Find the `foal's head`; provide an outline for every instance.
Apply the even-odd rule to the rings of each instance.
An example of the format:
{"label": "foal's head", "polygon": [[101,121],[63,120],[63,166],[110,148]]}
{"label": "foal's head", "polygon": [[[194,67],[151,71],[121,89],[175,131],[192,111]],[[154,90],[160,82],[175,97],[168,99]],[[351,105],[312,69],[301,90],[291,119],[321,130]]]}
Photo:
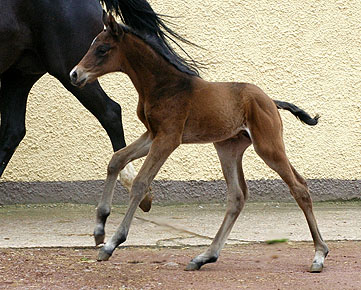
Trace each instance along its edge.
{"label": "foal's head", "polygon": [[70,78],[73,85],[83,87],[86,83],[95,81],[100,76],[110,72],[121,71],[120,50],[120,42],[124,35],[124,29],[117,23],[112,15],[104,13],[103,20],[105,26],[103,31],[95,38],[88,51],[79,63],[70,73]]}

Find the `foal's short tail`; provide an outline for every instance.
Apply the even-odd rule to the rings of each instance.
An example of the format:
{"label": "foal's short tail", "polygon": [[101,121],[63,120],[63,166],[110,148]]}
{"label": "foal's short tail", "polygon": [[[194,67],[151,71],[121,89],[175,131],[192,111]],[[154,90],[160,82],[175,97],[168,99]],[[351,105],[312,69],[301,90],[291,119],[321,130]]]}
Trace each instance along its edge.
{"label": "foal's short tail", "polygon": [[291,103],[275,100],[274,101],[278,109],[282,109],[290,111],[293,115],[294,115],[302,122],[308,125],[313,126],[317,124],[320,117],[318,114],[313,118],[306,112],[295,105]]}

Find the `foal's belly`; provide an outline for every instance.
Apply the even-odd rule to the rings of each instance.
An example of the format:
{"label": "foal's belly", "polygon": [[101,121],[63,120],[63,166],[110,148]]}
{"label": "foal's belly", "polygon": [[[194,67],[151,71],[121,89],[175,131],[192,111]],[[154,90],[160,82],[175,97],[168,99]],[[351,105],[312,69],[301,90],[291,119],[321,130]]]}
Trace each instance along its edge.
{"label": "foal's belly", "polygon": [[218,142],[229,139],[233,137],[237,136],[237,134],[243,130],[247,131],[245,127],[241,127],[234,130],[226,132],[214,133],[200,132],[196,132],[196,133],[192,132],[192,134],[184,133],[182,138],[182,142],[183,144],[200,143],[213,143]]}
{"label": "foal's belly", "polygon": [[212,143],[217,142],[231,138],[237,135],[241,131],[246,129],[246,128],[242,121],[244,121],[240,117],[233,119],[228,116],[228,118],[225,117],[221,119],[217,118],[217,116],[213,116],[213,118],[210,117],[206,119],[190,119],[186,122],[183,133],[182,138],[182,143]]}
{"label": "foal's belly", "polygon": [[198,79],[194,86],[193,94],[191,100],[191,106],[187,120],[184,128],[182,140],[183,143],[204,143],[217,142],[231,138],[237,135],[240,131],[245,130],[245,119],[242,99],[239,92],[243,88],[243,84],[231,83],[212,83]]}

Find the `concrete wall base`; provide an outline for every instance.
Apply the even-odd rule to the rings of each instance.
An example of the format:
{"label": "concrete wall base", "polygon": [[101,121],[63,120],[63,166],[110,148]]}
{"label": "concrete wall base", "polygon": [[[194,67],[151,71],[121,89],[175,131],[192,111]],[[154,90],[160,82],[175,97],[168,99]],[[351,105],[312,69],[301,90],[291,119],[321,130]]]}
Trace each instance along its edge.
{"label": "concrete wall base", "polygon": [[[55,203],[73,203],[96,204],[102,192],[104,180],[96,180],[94,181],[54,182],[4,182],[0,183],[0,204]],[[215,202],[226,201],[226,187],[225,182],[221,180],[213,181],[185,181],[155,180],[152,185],[152,190],[154,194],[156,203],[163,204],[178,203]],[[323,201],[342,200],[361,199],[361,180],[338,180],[334,179],[322,180],[313,180],[308,181],[312,196],[314,201]],[[292,198],[285,183],[280,180],[250,180],[248,183],[250,195],[250,201],[291,201]],[[122,204],[128,202],[128,194],[118,181],[114,196],[114,204]]]}

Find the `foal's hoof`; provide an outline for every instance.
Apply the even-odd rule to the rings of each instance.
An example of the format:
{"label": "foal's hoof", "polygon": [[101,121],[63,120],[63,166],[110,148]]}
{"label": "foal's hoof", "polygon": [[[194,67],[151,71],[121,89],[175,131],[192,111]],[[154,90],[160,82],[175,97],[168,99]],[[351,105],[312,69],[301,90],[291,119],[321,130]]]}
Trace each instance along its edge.
{"label": "foal's hoof", "polygon": [[328,250],[327,246],[325,245],[323,250],[316,250],[315,256],[312,263],[310,270],[311,273],[317,273],[322,272],[325,259],[329,251]]}
{"label": "foal's hoof", "polygon": [[201,267],[202,266],[192,261],[190,262],[188,262],[190,263],[186,266],[185,271],[195,271],[200,269]]}
{"label": "foal's hoof", "polygon": [[95,241],[96,246],[97,246],[104,243],[105,238],[105,234],[104,227],[103,225],[96,225],[96,226],[94,230],[93,234]]}
{"label": "foal's hoof", "polygon": [[144,212],[149,212],[151,208],[152,203],[153,195],[149,189],[149,192],[147,194],[141,202],[139,206]]}
{"label": "foal's hoof", "polygon": [[104,243],[105,238],[105,234],[98,235],[94,234],[94,237],[96,246],[97,246]]}
{"label": "foal's hoof", "polygon": [[109,253],[104,250],[104,247],[100,249],[98,254],[97,261],[105,261],[109,260],[110,256],[111,258],[112,253]]}
{"label": "foal's hoof", "polygon": [[322,272],[323,268],[323,264],[321,263],[314,263],[311,265],[310,272],[313,273],[318,273]]}

